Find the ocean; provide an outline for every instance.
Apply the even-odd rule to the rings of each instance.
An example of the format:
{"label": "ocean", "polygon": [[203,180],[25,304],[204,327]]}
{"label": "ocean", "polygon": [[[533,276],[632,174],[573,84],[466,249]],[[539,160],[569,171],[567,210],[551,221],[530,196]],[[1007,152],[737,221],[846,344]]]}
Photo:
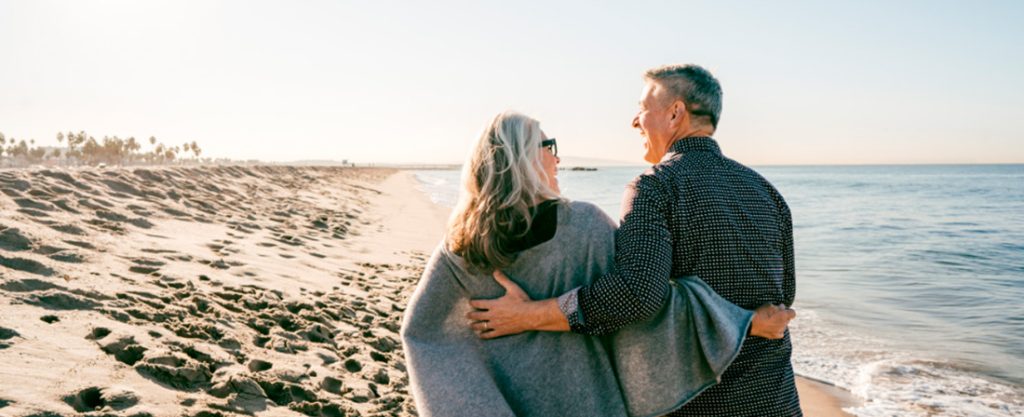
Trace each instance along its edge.
{"label": "ocean", "polygon": [[[754,167],[782,192],[793,212],[797,275],[796,318],[791,324],[796,373],[849,390],[863,402],[848,411],[858,416],[1024,416],[1024,165],[917,165],[913,166],[844,166]],[[644,167],[617,167],[588,171],[559,171],[560,186],[566,198],[594,202],[615,219],[619,216],[623,187]],[[453,207],[458,196],[459,171],[416,171],[422,189],[438,204]]]}

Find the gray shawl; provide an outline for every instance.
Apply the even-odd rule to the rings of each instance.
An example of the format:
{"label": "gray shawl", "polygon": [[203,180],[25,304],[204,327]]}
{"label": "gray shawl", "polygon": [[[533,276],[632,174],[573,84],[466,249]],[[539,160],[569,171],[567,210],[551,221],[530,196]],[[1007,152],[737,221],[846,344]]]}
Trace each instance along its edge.
{"label": "gray shawl", "polygon": [[[724,300],[694,276],[673,280],[671,295],[656,317],[603,337],[553,332],[532,332],[490,340],[481,340],[473,333],[465,316],[470,311],[469,298],[499,298],[505,291],[487,274],[472,272],[461,258],[449,252],[443,242],[432,255],[407,308],[401,332],[411,385],[419,416],[654,416],[672,411],[715,383],[739,352],[753,315]],[[533,299],[552,298],[591,281],[613,267],[615,225],[597,206],[582,202],[560,203],[555,237],[520,254],[513,265],[502,270]]]}

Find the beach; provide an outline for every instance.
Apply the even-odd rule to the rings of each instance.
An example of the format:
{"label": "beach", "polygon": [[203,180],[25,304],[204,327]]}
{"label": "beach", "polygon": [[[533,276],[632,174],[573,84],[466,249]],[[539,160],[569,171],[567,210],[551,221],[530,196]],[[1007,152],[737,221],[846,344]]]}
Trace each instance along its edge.
{"label": "beach", "polygon": [[[65,416],[81,414],[123,416],[289,416],[415,415],[398,334],[405,302],[416,284],[428,255],[441,239],[448,209],[432,202],[410,172],[388,169],[267,166],[202,166],[0,170],[0,364],[0,416]],[[841,407],[850,406],[853,398],[828,385],[801,379],[799,387],[807,416],[844,416]]]}

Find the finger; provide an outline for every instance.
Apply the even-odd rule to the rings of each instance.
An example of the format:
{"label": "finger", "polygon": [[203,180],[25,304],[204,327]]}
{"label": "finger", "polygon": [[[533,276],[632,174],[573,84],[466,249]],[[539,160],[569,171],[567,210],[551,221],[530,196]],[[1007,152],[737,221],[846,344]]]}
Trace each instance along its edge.
{"label": "finger", "polygon": [[494,329],[486,325],[482,323],[475,323],[472,325],[474,333],[480,338],[485,338],[490,333],[494,332]]}
{"label": "finger", "polygon": [[778,306],[773,304],[765,304],[761,306],[755,311],[763,315],[768,318],[773,317],[775,313],[779,310]]}
{"label": "finger", "polygon": [[777,314],[779,314],[779,318],[784,320],[787,322],[791,320],[795,317],[796,313],[795,314],[795,310],[788,309],[783,307]]}
{"label": "finger", "polygon": [[489,310],[494,303],[494,300],[487,300],[480,299],[476,300],[470,300],[470,306],[478,310]]}
{"label": "finger", "polygon": [[473,312],[467,313],[466,317],[473,322],[477,322],[486,321],[490,320],[490,313],[485,311],[475,311]]}
{"label": "finger", "polygon": [[515,282],[510,279],[500,270],[496,270],[492,275],[499,285],[500,285],[506,290],[506,294],[520,294],[524,292],[521,289]]}
{"label": "finger", "polygon": [[507,332],[502,331],[499,329],[491,329],[491,330],[480,334],[480,338],[487,340],[496,338],[501,337],[507,335]]}

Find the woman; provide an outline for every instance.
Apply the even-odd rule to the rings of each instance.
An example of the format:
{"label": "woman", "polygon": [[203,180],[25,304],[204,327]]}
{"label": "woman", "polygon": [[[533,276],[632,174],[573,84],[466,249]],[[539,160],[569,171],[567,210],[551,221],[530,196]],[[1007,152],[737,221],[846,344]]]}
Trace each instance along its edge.
{"label": "woman", "polygon": [[587,283],[613,266],[615,223],[595,205],[563,199],[558,194],[556,142],[545,135],[537,121],[508,111],[498,115],[484,131],[463,168],[463,189],[445,238],[433,254],[410,301],[401,331],[412,390],[420,416],[597,416],[658,415],[674,409],[712,384],[738,353],[751,322],[753,314],[724,301],[694,277],[675,281],[668,303],[654,319],[624,329],[607,338],[556,332],[533,332],[488,340],[480,340],[466,321],[470,299],[500,297],[505,291],[490,275],[499,268],[511,277],[536,277],[517,282],[531,299],[550,298]]}

